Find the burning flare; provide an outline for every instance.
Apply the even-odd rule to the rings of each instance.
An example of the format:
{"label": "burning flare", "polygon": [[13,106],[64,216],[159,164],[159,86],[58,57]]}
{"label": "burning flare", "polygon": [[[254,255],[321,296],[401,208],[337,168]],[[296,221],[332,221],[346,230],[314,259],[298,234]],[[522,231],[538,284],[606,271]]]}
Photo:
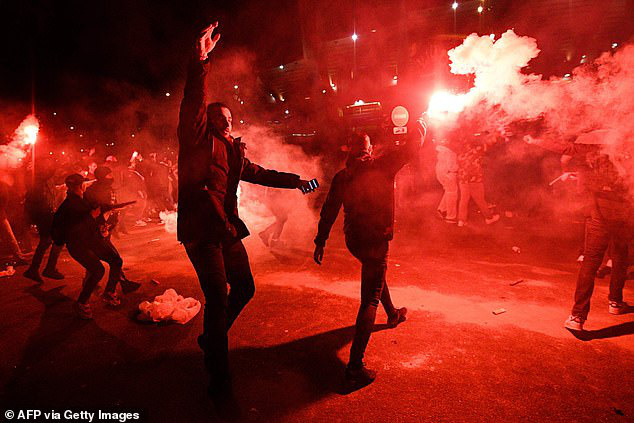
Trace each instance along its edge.
{"label": "burning flare", "polygon": [[0,170],[4,171],[10,169],[14,169],[20,166],[21,162],[26,156],[26,151],[29,146],[34,145],[37,140],[37,135],[39,131],[39,123],[37,119],[34,115],[30,115],[25,118],[14,132],[13,136],[10,143],[6,145],[0,145]]}
{"label": "burning flare", "polygon": [[437,91],[430,98],[427,114],[433,119],[441,119],[449,117],[450,114],[457,114],[463,111],[467,103],[467,98],[466,94],[453,94],[447,91]]}
{"label": "burning flare", "polygon": [[34,115],[29,115],[23,120],[14,133],[13,142],[20,142],[26,145],[31,145],[35,144],[37,140],[37,136],[39,132],[39,122]]}

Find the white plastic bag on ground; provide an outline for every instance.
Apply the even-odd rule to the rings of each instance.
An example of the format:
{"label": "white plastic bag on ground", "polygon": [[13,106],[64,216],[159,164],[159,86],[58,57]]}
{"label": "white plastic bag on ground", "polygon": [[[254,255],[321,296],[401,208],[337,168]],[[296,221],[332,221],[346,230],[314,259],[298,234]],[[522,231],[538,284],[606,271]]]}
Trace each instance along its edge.
{"label": "white plastic bag on ground", "polygon": [[170,288],[165,291],[162,295],[156,296],[153,302],[145,301],[138,305],[140,312],[138,316],[138,320],[159,322],[160,321],[173,321],[180,324],[184,324],[191,320],[201,309],[201,303],[197,300],[191,297],[185,298],[177,293],[174,289]]}

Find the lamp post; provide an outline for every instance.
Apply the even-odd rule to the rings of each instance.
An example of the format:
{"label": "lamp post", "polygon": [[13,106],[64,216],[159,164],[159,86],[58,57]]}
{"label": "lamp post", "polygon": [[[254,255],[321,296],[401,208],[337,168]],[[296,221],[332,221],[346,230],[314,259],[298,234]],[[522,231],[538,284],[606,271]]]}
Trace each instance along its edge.
{"label": "lamp post", "polygon": [[479,15],[479,33],[483,32],[482,31],[482,14],[484,9],[482,3],[478,6],[477,10]]}
{"label": "lamp post", "polygon": [[458,5],[457,1],[454,1],[452,4],[453,14],[454,30],[454,34],[458,33],[457,32],[456,17],[456,11],[458,7]]}
{"label": "lamp post", "polygon": [[354,79],[354,76],[356,72],[356,42],[358,38],[356,31],[352,34],[351,38],[353,42],[353,67],[351,75],[351,79],[355,80]]}

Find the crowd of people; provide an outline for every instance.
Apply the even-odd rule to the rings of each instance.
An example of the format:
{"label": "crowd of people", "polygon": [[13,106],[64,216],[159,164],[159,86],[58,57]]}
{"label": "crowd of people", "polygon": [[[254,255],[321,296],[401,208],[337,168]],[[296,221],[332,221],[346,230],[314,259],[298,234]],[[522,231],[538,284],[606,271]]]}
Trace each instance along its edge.
{"label": "crowd of people", "polygon": [[[112,200],[119,202],[135,201],[134,205],[120,210],[117,217],[117,224],[112,227],[113,235],[126,234],[131,226],[146,226],[149,222],[161,223],[160,211],[174,211],[177,200],[177,170],[166,152],[161,156],[155,152],[148,153],[148,160],[136,151],[128,161],[111,154],[99,158],[94,149],[78,155],[68,154],[58,154],[36,158],[35,172],[29,161],[17,169],[5,169],[0,180],[0,211],[2,238],[11,251],[6,263],[23,264],[31,259],[27,253],[32,250],[31,226],[35,226],[39,235],[46,234],[52,214],[63,201],[65,190],[64,177],[75,172],[87,179],[87,186],[93,183],[102,190],[107,189],[112,191]],[[40,243],[34,254],[35,268],[42,259],[41,255],[45,244]],[[46,266],[49,270],[55,268]]]}
{"label": "crowd of people", "polygon": [[[105,272],[102,262],[109,263],[109,276],[101,298],[112,307],[120,304],[117,288],[125,295],[141,285],[124,277],[123,261],[112,240],[132,227],[160,222],[160,212],[178,210],[178,237],[195,271],[205,298],[202,334],[197,338],[210,378],[209,394],[220,409],[230,410],[234,405],[228,358],[228,331],[256,290],[243,240],[250,232],[239,216],[237,192],[240,180],[268,187],[265,200],[277,220],[258,235],[267,246],[279,241],[289,211],[275,201],[275,188],[299,189],[304,195],[317,189],[314,182],[294,174],[265,169],[247,160],[245,143],[232,135],[233,112],[223,103],[207,104],[206,96],[210,54],[221,36],[214,34],[217,23],[206,28],[198,38],[190,60],[178,125],[179,151],[177,168],[166,155],[150,152],[146,160],[135,151],[129,161],[110,155],[98,163],[91,152],[77,160],[60,163],[50,158],[40,161],[32,175],[25,168],[5,175],[0,185],[0,227],[9,245],[15,262],[29,265],[23,276],[42,284],[43,278],[64,279],[56,264],[64,245],[72,258],[86,270],[76,309],[79,318],[92,319],[91,296]],[[345,242],[352,255],[361,262],[361,300],[345,378],[352,389],[370,384],[377,374],[364,366],[363,358],[375,322],[378,305],[383,304],[390,328],[405,322],[407,310],[393,305],[386,278],[389,243],[394,235],[395,178],[400,169],[420,153],[428,126],[423,119],[417,121],[404,142],[375,158],[371,139],[366,133],[356,133],[350,139],[345,167],[335,175],[321,210],[313,257],[317,265],[323,262],[326,242],[339,212],[343,207]],[[585,238],[573,309],[564,327],[580,332],[587,317],[595,278],[609,245],[612,264],[608,312],[620,315],[629,309],[622,296],[627,269],[631,206],[627,187],[609,156],[596,145],[578,138],[562,156],[562,180],[576,177],[587,201]],[[487,226],[501,219],[485,196],[485,153],[500,140],[489,133],[435,136],[436,176],[444,191],[436,212],[444,221],[462,228],[468,225],[470,200],[474,200]],[[31,258],[25,252],[29,225],[36,225],[39,241]],[[17,205],[24,204],[24,218],[20,218]],[[50,249],[44,270],[40,273],[44,257]]]}

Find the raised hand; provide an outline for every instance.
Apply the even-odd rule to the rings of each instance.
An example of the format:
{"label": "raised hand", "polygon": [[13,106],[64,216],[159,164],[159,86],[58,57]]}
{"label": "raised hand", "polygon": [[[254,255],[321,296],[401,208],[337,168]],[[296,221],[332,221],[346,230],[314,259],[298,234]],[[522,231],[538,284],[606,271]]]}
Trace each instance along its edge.
{"label": "raised hand", "polygon": [[220,38],[220,33],[213,35],[213,31],[218,27],[218,22],[216,22],[202,30],[197,39],[196,50],[198,54],[201,61],[203,61],[207,59],[210,52],[213,50]]}

